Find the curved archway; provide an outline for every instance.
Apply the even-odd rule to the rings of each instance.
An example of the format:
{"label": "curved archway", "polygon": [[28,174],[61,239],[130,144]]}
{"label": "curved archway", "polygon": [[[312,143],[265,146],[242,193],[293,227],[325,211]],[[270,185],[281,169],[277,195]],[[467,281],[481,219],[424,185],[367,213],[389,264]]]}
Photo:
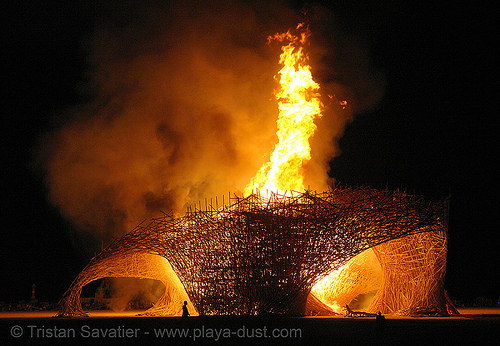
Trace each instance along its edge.
{"label": "curved archway", "polygon": [[125,277],[146,278],[158,280],[165,286],[165,292],[151,308],[145,311],[143,315],[151,316],[162,315],[178,315],[183,301],[188,301],[188,309],[192,311],[192,315],[197,315],[196,311],[189,298],[183,286],[167,260],[161,256],[147,253],[135,252],[121,254],[113,254],[105,258],[102,258],[97,261],[92,260],[73,282],[71,286],[63,297],[60,303],[60,311],[59,316],[87,316],[81,305],[80,298],[83,287],[93,281],[107,277]]}

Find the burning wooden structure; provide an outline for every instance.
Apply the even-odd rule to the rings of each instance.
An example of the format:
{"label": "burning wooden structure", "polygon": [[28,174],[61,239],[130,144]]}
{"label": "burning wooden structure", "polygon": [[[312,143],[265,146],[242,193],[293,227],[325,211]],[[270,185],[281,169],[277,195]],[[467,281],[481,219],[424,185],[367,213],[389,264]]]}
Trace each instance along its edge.
{"label": "burning wooden structure", "polygon": [[[446,259],[447,202],[433,202],[400,191],[378,190],[367,188],[336,188],[331,191],[318,194],[310,191],[289,193],[285,195],[272,193],[266,197],[255,193],[245,198],[233,196],[227,203],[206,203],[205,208],[189,209],[183,217],[165,215],[133,230],[98,254],[76,278],[60,302],[60,316],[84,315],[79,299],[83,285],[103,277],[122,276],[159,279],[167,286],[165,294],[147,314],[154,315],[176,314],[182,300],[190,301],[190,310],[202,315],[239,314],[271,314],[304,315],[311,288],[321,279],[367,249],[374,248],[385,274],[379,296],[373,303],[374,308],[387,312],[405,309],[413,311],[414,305],[432,304],[433,309],[445,309],[444,292],[433,294],[442,289]],[[436,239],[427,245],[421,239]],[[423,295],[435,295],[425,299]]]}
{"label": "burning wooden structure", "polygon": [[382,244],[373,249],[381,265],[383,275],[382,284],[368,309],[371,313],[379,311],[385,314],[395,313],[402,315],[446,315],[447,305],[444,288],[444,278],[446,269],[447,235],[445,230],[410,235]]}

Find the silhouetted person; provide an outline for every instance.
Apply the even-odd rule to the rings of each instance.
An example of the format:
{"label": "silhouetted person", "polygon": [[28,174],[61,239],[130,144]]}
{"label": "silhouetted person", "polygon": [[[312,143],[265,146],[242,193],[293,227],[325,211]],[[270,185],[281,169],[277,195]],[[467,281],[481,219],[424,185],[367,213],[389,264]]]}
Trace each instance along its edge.
{"label": "silhouetted person", "polygon": [[187,307],[187,301],[184,301],[184,304],[182,308],[182,317],[188,317],[190,315]]}
{"label": "silhouetted person", "polygon": [[385,326],[385,316],[382,315],[380,311],[377,313],[376,320],[377,328],[379,331],[383,331]]}
{"label": "silhouetted person", "polygon": [[385,317],[382,315],[380,311],[377,313],[376,320],[380,322],[381,322],[385,321]]}

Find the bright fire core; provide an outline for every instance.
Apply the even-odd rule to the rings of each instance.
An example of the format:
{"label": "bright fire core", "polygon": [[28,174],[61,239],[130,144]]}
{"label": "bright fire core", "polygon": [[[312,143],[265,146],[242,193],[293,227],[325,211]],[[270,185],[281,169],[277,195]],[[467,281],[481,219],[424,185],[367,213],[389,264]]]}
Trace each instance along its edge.
{"label": "bright fire core", "polygon": [[304,187],[302,171],[302,164],[311,159],[309,139],[316,131],[315,118],[321,116],[322,105],[319,93],[319,84],[314,81],[310,70],[311,68],[307,63],[308,58],[303,49],[310,32],[300,24],[297,28],[303,30],[299,37],[294,35],[289,31],[269,37],[269,41],[275,40],[281,42],[289,42],[283,46],[279,61],[283,66],[279,73],[279,88],[274,92],[278,105],[279,114],[277,123],[278,127],[277,133],[278,141],[269,161],[262,166],[244,190],[244,195],[248,195],[257,190],[284,193],[288,191],[304,191]]}

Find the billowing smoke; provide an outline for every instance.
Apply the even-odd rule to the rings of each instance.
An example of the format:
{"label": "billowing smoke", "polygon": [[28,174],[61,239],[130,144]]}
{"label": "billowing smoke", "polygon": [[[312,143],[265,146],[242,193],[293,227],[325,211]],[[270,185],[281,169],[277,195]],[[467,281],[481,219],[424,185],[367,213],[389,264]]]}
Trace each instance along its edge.
{"label": "billowing smoke", "polygon": [[[305,15],[296,9],[268,1],[258,2],[206,1],[193,4],[151,1],[131,2],[112,1],[100,5],[94,32],[86,44],[89,52],[89,78],[84,89],[90,101],[67,112],[64,124],[48,135],[41,147],[50,200],[79,229],[90,232],[105,243],[125,233],[142,221],[158,215],[160,211],[181,213],[186,205],[231,192],[240,193],[258,169],[269,157],[275,142],[277,107],[272,94],[278,83],[274,78],[278,70],[279,48],[265,44],[269,35],[295,27],[301,21],[309,22],[312,31],[310,55],[313,72],[321,85],[326,108],[324,116],[317,122],[318,130],[311,142],[313,159],[306,167],[306,186],[320,190],[327,187],[328,161],[337,154],[336,142],[353,113],[376,102],[380,95],[379,79],[371,70],[366,52],[358,42],[344,37],[327,10],[320,8],[310,8]],[[338,101],[347,100],[346,109]]]}
{"label": "billowing smoke", "polygon": [[109,297],[108,308],[115,311],[122,311],[135,307],[130,307],[130,302],[135,302],[137,306],[134,308],[140,308],[149,307],[161,297],[165,290],[165,286],[159,281],[148,279],[129,278],[121,277],[116,277],[112,278],[107,278],[102,280],[100,285],[96,290],[95,296],[97,299]]}

